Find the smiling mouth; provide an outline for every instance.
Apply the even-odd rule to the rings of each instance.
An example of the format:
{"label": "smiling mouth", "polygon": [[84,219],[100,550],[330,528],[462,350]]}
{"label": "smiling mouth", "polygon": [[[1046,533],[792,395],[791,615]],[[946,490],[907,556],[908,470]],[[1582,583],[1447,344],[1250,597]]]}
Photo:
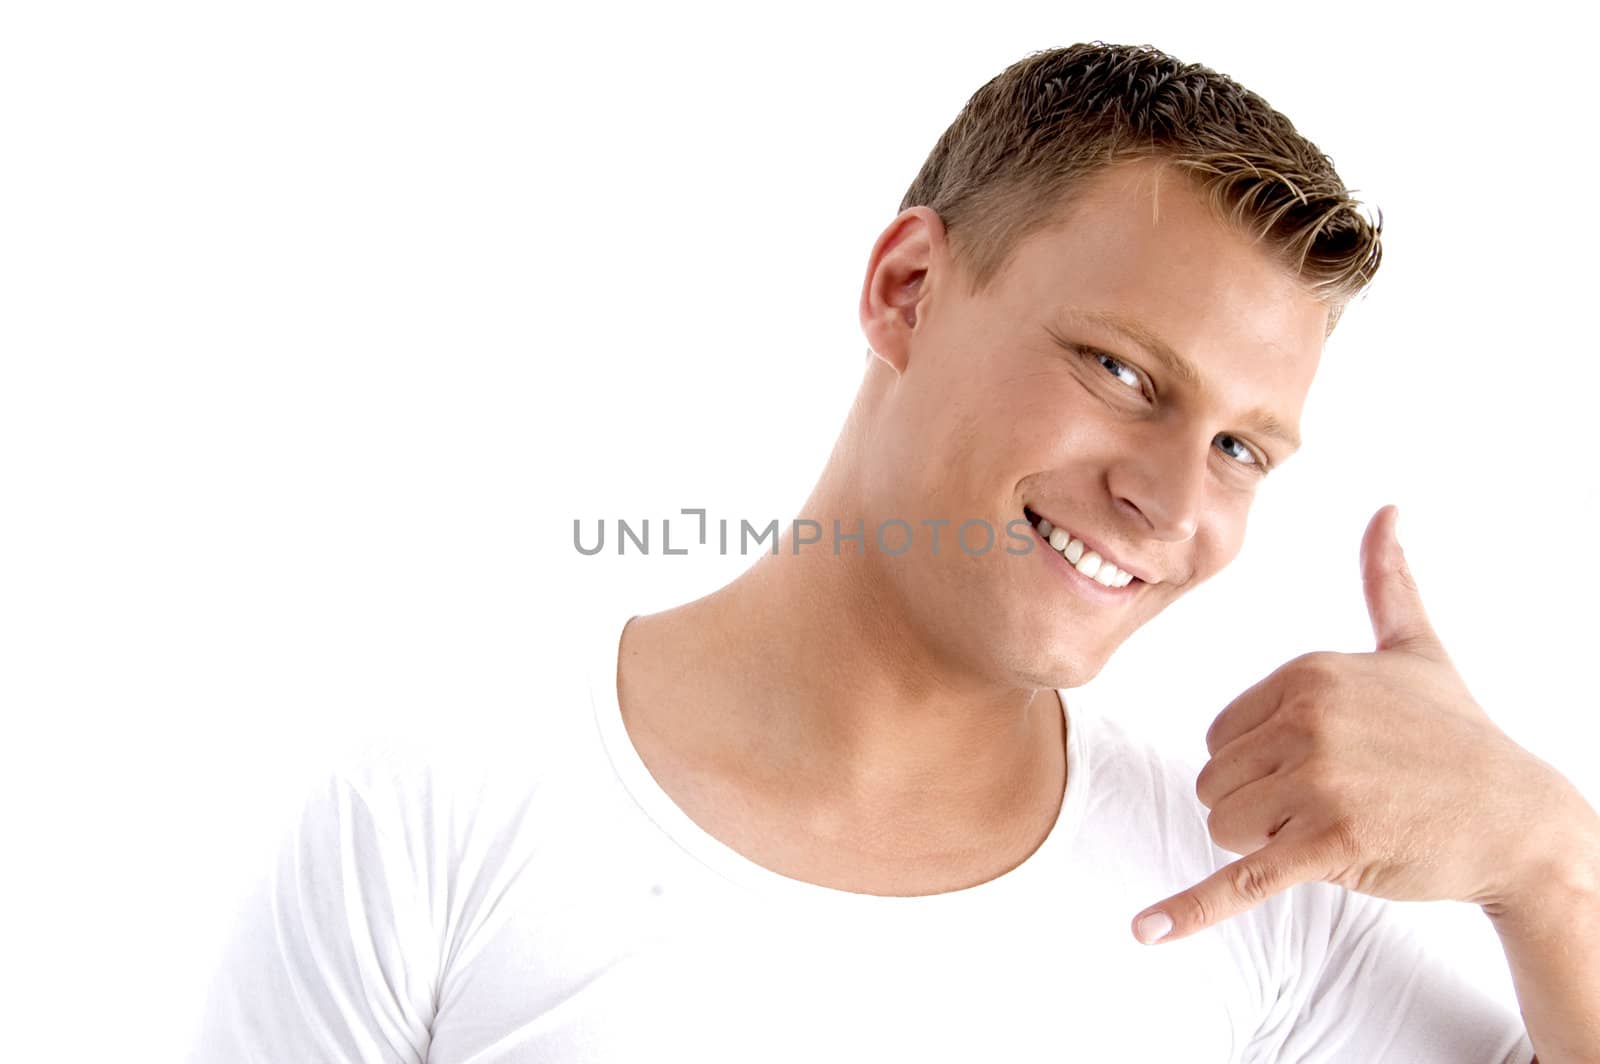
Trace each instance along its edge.
{"label": "smiling mouth", "polygon": [[1056,526],[1030,509],[1024,506],[1024,516],[1054,550],[1058,552],[1077,572],[1111,590],[1116,590],[1144,584],[1144,581],[1103,558],[1099,553],[1090,549],[1067,529]]}

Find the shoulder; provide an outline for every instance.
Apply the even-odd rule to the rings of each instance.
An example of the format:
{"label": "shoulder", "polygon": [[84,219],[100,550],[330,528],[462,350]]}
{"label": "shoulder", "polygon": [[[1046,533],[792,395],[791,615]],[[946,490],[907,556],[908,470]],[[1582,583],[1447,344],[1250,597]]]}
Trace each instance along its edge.
{"label": "shoulder", "polygon": [[514,708],[442,709],[434,720],[355,743],[318,758],[318,767],[301,770],[280,822],[275,856],[239,910],[234,931],[216,972],[196,1059],[368,1059],[381,1050],[384,1059],[424,1060],[441,990],[465,943],[479,939],[503,897],[534,882],[543,870],[535,858],[554,835],[582,832],[584,805],[598,788],[598,746],[589,691],[576,661],[540,654],[544,660]]}
{"label": "shoulder", "polygon": [[564,696],[573,703],[551,708],[548,720],[474,724],[434,736],[383,736],[338,753],[315,775],[301,807],[299,827],[303,842],[320,848],[346,851],[363,842],[369,850],[392,850],[411,859],[462,862],[468,853],[483,856],[483,849],[469,844],[481,835],[503,836],[540,815],[572,779],[583,758],[585,736],[579,727],[588,718],[587,703],[576,702],[583,692],[572,691]]}
{"label": "shoulder", "polygon": [[505,861],[516,861],[541,831],[549,831],[594,788],[600,756],[592,692],[582,655],[548,648],[519,690],[491,706],[441,707],[434,718],[349,741],[320,758],[316,767],[304,772],[298,795],[287,807],[284,842],[279,877],[329,876],[343,866],[372,884],[379,873],[389,890],[401,896],[434,884],[491,874]]}
{"label": "shoulder", "polygon": [[306,804],[311,812],[328,815],[341,810],[369,818],[375,827],[398,837],[442,829],[444,813],[459,817],[473,810],[504,816],[546,797],[592,767],[600,747],[594,700],[601,695],[606,647],[611,644],[611,673],[616,669],[612,627],[621,628],[609,614],[575,620],[566,632],[530,658],[518,690],[488,705],[441,706],[433,719],[350,743],[324,760]]}

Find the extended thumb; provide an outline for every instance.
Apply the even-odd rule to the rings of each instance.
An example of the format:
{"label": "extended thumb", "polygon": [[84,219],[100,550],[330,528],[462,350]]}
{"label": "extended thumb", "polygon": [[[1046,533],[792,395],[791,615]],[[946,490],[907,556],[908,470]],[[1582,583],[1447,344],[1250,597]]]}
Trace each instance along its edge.
{"label": "extended thumb", "polygon": [[1413,649],[1434,656],[1433,651],[1441,648],[1426,614],[1419,590],[1409,568],[1395,532],[1399,508],[1389,503],[1378,510],[1370,521],[1361,543],[1360,559],[1365,597],[1378,651],[1396,648]]}

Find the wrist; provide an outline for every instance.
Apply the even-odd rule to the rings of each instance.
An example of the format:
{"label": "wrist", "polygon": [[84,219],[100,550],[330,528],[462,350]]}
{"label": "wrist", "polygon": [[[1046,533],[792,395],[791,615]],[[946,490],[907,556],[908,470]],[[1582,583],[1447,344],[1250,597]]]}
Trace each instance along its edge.
{"label": "wrist", "polygon": [[1511,879],[1501,888],[1479,903],[1501,935],[1542,933],[1576,919],[1591,924],[1600,923],[1600,816],[1571,788],[1570,801],[1557,804],[1552,809],[1566,811],[1566,815],[1554,814],[1543,818],[1542,830],[1522,833],[1523,852],[1509,864]]}

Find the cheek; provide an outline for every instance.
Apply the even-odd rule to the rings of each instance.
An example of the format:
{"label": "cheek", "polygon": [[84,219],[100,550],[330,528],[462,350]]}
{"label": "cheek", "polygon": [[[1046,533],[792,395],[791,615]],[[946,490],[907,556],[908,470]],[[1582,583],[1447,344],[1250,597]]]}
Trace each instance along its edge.
{"label": "cheek", "polygon": [[1019,376],[1008,383],[1011,387],[996,417],[997,438],[1003,438],[1014,464],[1028,467],[1030,471],[1075,472],[1108,467],[1118,455],[1126,453],[1129,445],[1116,420],[1103,407],[1087,400],[1082,384],[1060,371]]}
{"label": "cheek", "polygon": [[936,402],[926,399],[917,385],[902,390],[898,403],[873,429],[862,453],[864,503],[880,519],[894,517],[915,523],[925,518],[950,517],[953,512],[968,510],[973,481],[983,481],[983,463],[994,459],[982,452],[982,425],[967,401]]}
{"label": "cheek", "polygon": [[1238,555],[1243,546],[1245,529],[1245,513],[1242,507],[1238,513],[1232,512],[1218,515],[1203,529],[1198,538],[1198,554],[1207,573],[1213,574],[1230,564]]}

